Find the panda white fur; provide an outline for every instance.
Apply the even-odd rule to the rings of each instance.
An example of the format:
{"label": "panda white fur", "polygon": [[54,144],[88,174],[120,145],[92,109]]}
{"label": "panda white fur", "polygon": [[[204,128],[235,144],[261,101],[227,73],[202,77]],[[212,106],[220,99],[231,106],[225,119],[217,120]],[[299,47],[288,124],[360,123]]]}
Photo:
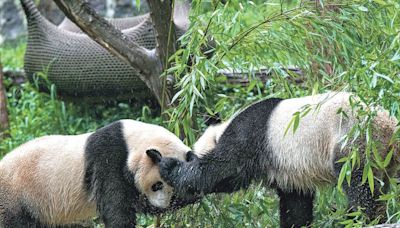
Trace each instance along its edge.
{"label": "panda white fur", "polygon": [[[251,105],[226,122],[218,125],[210,126],[194,145],[194,152],[200,157],[188,163],[184,163],[173,159],[162,159],[160,166],[161,176],[179,191],[181,195],[218,192],[231,192],[248,186],[252,180],[262,180],[270,186],[275,187],[280,197],[280,205],[281,227],[299,227],[310,224],[312,220],[313,193],[317,186],[336,183],[342,164],[335,162],[350,152],[348,146],[341,149],[342,144],[341,140],[357,122],[356,118],[357,113],[351,109],[349,101],[351,94],[342,92],[338,93],[331,93],[292,99],[268,99]],[[369,218],[376,218],[381,212],[382,204],[375,201],[378,197],[379,191],[372,195],[367,184],[361,185],[362,167],[353,171],[350,187],[345,184],[344,188],[348,195],[350,206],[354,207],[362,206]],[[396,130],[397,120],[383,110],[379,110],[373,121],[373,138],[381,144],[380,151],[384,158],[388,151],[394,146],[396,151],[391,166],[396,169],[399,163],[398,144],[389,146],[390,141]],[[312,109],[308,114],[300,119],[298,128],[295,132],[291,129],[284,135],[294,113],[301,110],[306,105],[311,105]],[[365,145],[364,141],[357,141],[362,152]],[[382,173],[373,173],[378,177],[384,178]],[[340,108],[347,116],[338,114]]]}
{"label": "panda white fur", "polygon": [[131,227],[135,225],[135,212],[158,213],[170,206],[173,195],[173,188],[160,179],[158,164],[162,156],[172,157],[183,161],[190,149],[186,146],[173,134],[162,127],[133,120],[122,120],[113,123],[94,132],[80,135],[70,136],[58,135],[46,136],[27,142],[6,155],[0,162],[0,227],[12,228],[21,227],[42,227],[74,224],[89,220],[98,214],[107,227]]}

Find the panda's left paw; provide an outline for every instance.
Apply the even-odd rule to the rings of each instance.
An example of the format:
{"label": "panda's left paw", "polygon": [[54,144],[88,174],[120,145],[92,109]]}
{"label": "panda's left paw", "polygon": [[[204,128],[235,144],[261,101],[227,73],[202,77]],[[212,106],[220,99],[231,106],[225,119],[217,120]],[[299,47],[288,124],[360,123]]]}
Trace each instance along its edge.
{"label": "panda's left paw", "polygon": [[161,177],[165,181],[170,185],[174,187],[176,187],[177,181],[179,177],[179,171],[183,164],[181,161],[174,158],[162,158],[161,162],[159,164],[160,173]]}

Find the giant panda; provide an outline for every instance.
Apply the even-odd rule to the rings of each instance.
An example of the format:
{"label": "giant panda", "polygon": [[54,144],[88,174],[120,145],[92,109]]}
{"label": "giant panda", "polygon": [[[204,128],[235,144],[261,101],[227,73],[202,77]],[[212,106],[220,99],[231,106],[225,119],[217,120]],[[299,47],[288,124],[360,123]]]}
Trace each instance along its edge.
{"label": "giant panda", "polygon": [[6,155],[0,162],[0,227],[10,228],[29,227],[51,227],[78,224],[89,220],[98,215],[107,227],[133,227],[135,223],[135,212],[154,213],[164,212],[168,207],[180,201],[173,199],[173,188],[164,182],[160,177],[158,165],[162,156],[172,157],[182,161],[189,155],[190,148],[185,145],[173,134],[162,127],[133,120],[121,120],[110,124],[92,133],[70,136],[60,135],[44,136],[25,143]]}
{"label": "giant panda", "polygon": [[[218,192],[231,192],[247,187],[254,180],[261,181],[276,189],[280,199],[280,219],[281,227],[295,227],[308,226],[312,221],[314,192],[316,187],[336,183],[341,169],[342,163],[335,162],[350,153],[350,146],[346,145],[342,148],[343,137],[357,124],[357,111],[351,108],[350,100],[357,102],[361,100],[349,93],[341,92],[330,92],[330,93],[291,99],[267,99],[251,105],[226,122],[209,127],[194,145],[194,151],[199,157],[189,162],[183,162],[170,158],[163,158],[160,164],[161,177],[176,189],[180,195],[187,195],[206,194]],[[381,202],[375,202],[381,192],[375,189],[375,194],[371,194],[368,183],[361,185],[363,166],[353,170],[350,185],[344,184],[344,189],[349,199],[350,206],[354,209],[359,206],[365,209],[365,213],[369,218],[374,219],[381,214],[383,207]],[[387,111],[379,109],[373,121],[373,128],[372,137],[380,144],[379,150],[384,159],[390,149],[395,149],[391,164],[388,170],[393,170],[398,167],[399,159],[398,144],[391,143],[391,139],[397,130],[397,120],[389,115]],[[308,114],[300,119],[297,130],[293,132],[292,127],[287,131],[294,114],[306,108],[311,108]],[[355,141],[361,152],[366,148],[364,138]],[[374,170],[374,175],[382,180],[386,181],[384,174]],[[368,107],[361,103],[362,109]],[[379,186],[378,181],[375,188]]]}

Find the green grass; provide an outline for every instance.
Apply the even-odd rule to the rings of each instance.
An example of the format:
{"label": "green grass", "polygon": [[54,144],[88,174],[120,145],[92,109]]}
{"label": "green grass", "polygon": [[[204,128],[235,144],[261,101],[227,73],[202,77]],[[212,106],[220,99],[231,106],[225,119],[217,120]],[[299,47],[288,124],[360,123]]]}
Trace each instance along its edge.
{"label": "green grass", "polygon": [[26,45],[26,43],[23,39],[22,41],[15,43],[7,43],[1,46],[0,47],[0,60],[4,68],[4,70],[13,69],[22,69],[23,67],[23,63]]}

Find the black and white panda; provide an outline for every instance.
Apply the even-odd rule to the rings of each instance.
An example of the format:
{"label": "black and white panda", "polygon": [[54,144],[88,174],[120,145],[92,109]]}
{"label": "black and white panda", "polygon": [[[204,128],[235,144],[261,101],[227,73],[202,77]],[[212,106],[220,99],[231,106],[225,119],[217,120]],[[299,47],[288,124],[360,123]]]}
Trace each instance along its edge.
{"label": "black and white panda", "polygon": [[190,148],[185,145],[173,134],[162,127],[133,120],[120,120],[91,133],[71,136],[59,135],[46,136],[35,139],[22,145],[6,155],[0,162],[0,227],[10,228],[29,227],[51,227],[77,224],[89,220],[98,215],[107,227],[133,227],[135,223],[135,212],[157,213],[165,210],[177,201],[173,201],[173,188],[164,182],[160,177],[158,164],[163,156],[171,157],[183,161],[189,155]]}
{"label": "black and white panda", "polygon": [[[268,99],[251,105],[226,122],[209,127],[194,145],[194,152],[200,157],[190,162],[182,162],[175,159],[163,158],[160,164],[161,177],[174,187],[180,195],[205,194],[216,192],[231,192],[247,187],[254,180],[260,180],[272,187],[276,188],[280,199],[280,213],[281,227],[298,227],[309,225],[312,221],[314,192],[316,187],[328,184],[335,184],[343,164],[335,162],[350,152],[348,144],[343,149],[341,140],[352,128],[357,122],[357,112],[352,110],[349,100],[352,95],[344,92],[336,93],[330,93],[291,99]],[[360,185],[363,171],[362,167],[352,171],[351,185],[343,187],[348,196],[350,206],[355,207],[360,206],[365,208],[365,214],[374,219],[379,215],[382,204],[375,201],[380,193],[376,189],[374,195],[371,194],[368,184]],[[390,141],[396,130],[397,120],[389,115],[385,110],[379,110],[373,121],[373,137],[379,144],[381,153],[384,158],[392,147]],[[292,128],[285,134],[295,112],[302,110],[307,105],[313,108],[308,114],[301,118],[297,130],[293,133]],[[396,151],[391,166],[397,169],[399,161],[398,147],[394,145]],[[362,151],[365,146],[365,142],[360,140],[356,142]],[[384,178],[382,173],[374,173],[376,177]]]}

